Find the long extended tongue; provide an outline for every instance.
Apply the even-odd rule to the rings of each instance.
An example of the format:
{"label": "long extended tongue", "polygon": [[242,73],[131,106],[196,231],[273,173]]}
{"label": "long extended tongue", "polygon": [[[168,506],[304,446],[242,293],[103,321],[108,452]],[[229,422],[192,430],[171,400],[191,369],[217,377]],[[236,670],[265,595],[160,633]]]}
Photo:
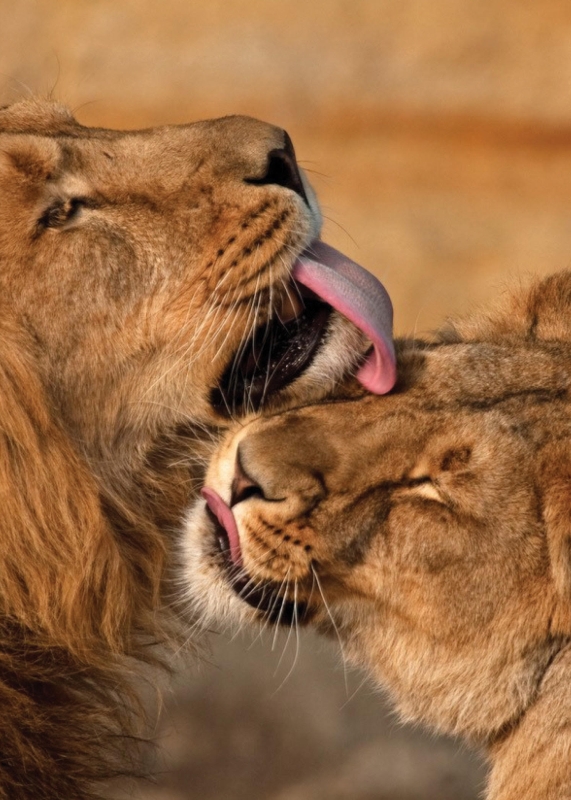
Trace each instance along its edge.
{"label": "long extended tongue", "polygon": [[239,536],[237,526],[231,509],[218,494],[216,491],[208,487],[205,487],[200,491],[208,506],[227,533],[230,547],[230,556],[233,563],[238,566],[242,566],[242,557]]}
{"label": "long extended tongue", "polygon": [[388,293],[377,278],[338,251],[320,241],[316,241],[296,259],[292,273],[294,280],[308,288],[356,325],[372,342],[373,350],[357,373],[357,378],[365,388],[376,394],[384,394],[392,388],[396,379],[396,364],[392,333],[392,305]]}

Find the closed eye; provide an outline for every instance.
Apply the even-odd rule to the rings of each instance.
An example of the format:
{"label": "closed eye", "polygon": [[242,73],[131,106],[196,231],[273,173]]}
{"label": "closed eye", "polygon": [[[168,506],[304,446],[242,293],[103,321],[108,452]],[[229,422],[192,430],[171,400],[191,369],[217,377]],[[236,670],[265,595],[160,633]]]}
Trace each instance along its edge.
{"label": "closed eye", "polygon": [[401,486],[401,493],[409,498],[414,497],[435,501],[441,504],[446,504],[446,500],[440,489],[429,476],[416,477],[408,481]]}
{"label": "closed eye", "polygon": [[38,220],[38,227],[41,229],[61,229],[77,220],[84,208],[89,207],[94,207],[95,203],[91,198],[85,197],[70,197],[72,198],[61,199],[53,203],[47,207]]}
{"label": "closed eye", "polygon": [[435,501],[439,503],[445,503],[444,497],[437,486],[428,480],[427,482],[420,483],[413,487],[409,487],[409,492],[414,496]]}

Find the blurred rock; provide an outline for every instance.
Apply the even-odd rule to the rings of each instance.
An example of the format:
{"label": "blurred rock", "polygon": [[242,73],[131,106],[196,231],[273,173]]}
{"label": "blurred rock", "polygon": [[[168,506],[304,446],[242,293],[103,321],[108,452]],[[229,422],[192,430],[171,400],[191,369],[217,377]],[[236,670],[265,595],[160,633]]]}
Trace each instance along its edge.
{"label": "blurred rock", "polygon": [[273,800],[475,800],[478,790],[482,788],[482,777],[474,762],[454,754],[446,743],[418,741],[402,735],[390,738],[386,736],[354,748],[341,762],[304,782],[277,794]]}
{"label": "blurred rock", "polygon": [[303,632],[298,644],[294,636],[281,635],[273,649],[269,635],[266,641],[211,639],[211,657],[180,672],[174,694],[166,706],[159,731],[158,788],[148,787],[141,796],[139,786],[135,796],[141,800],[385,800],[476,800],[485,776],[480,760],[455,743],[401,727],[362,675],[342,669],[336,649]]}

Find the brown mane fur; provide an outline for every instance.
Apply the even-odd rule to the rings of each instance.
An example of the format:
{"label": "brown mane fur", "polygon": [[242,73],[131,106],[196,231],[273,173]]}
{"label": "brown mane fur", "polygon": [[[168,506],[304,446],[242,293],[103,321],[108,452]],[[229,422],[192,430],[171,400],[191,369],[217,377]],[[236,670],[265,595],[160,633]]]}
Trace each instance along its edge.
{"label": "brown mane fur", "polygon": [[[138,519],[141,557],[138,564],[122,554],[120,541],[102,511],[98,484],[53,417],[36,371],[29,341],[4,315],[1,327],[0,396],[2,400],[2,421],[0,425],[0,504],[2,519],[2,566],[0,572],[0,696],[3,713],[0,719],[0,796],[8,798],[33,796],[38,797],[76,797],[77,787],[109,774],[107,763],[110,738],[129,731],[128,721],[120,711],[125,701],[118,700],[118,665],[125,654],[137,655],[137,634],[156,635],[156,623],[151,621],[151,611],[156,605],[165,548],[155,529]],[[62,779],[61,762],[67,762],[69,779]],[[89,728],[97,732],[97,737],[85,736]]]}

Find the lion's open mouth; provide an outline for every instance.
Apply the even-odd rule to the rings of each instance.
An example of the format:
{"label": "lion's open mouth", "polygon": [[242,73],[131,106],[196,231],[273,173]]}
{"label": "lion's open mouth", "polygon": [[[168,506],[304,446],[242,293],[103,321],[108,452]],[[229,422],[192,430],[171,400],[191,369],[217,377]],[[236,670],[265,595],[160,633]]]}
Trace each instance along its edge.
{"label": "lion's open mouth", "polygon": [[241,599],[261,614],[264,621],[273,624],[286,626],[307,624],[315,614],[315,610],[305,602],[300,601],[296,602],[280,594],[280,585],[271,583],[256,584],[245,574],[231,578],[231,584],[234,591]]}
{"label": "lion's open mouth", "polygon": [[295,284],[289,291],[288,298],[297,294],[297,314],[290,319],[284,319],[285,314],[281,313],[259,328],[255,334],[237,354],[225,371],[218,386],[211,392],[211,403],[216,412],[225,415],[258,410],[267,398],[283,389],[304,372],[311,364],[324,338],[332,307],[307,291],[301,292]]}
{"label": "lion's open mouth", "polygon": [[283,584],[268,582],[255,582],[243,568],[242,556],[238,531],[231,509],[214,490],[204,487],[201,493],[206,501],[206,512],[213,529],[215,547],[222,568],[233,590],[241,599],[259,612],[265,621],[281,625],[302,624],[308,623],[314,613],[308,603],[301,601],[296,602],[283,594]]}
{"label": "lion's open mouth", "polygon": [[386,290],[374,276],[339,252],[319,241],[315,241],[295,262],[292,269],[292,283],[276,316],[260,328],[238,351],[224,372],[218,385],[212,390],[210,400],[217,413],[227,416],[258,410],[270,396],[284,389],[309,368],[326,337],[328,322],[334,309],[352,322],[372,344],[368,354],[357,353],[350,367],[354,369],[362,361],[356,376],[366,389],[381,395],[392,388],[396,377],[394,349],[392,339],[392,306]]}

